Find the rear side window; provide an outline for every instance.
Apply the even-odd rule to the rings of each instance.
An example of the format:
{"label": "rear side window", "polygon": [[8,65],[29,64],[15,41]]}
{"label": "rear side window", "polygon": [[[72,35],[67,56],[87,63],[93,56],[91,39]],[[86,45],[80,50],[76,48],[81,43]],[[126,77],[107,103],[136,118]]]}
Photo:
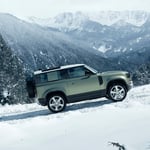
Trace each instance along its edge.
{"label": "rear side window", "polygon": [[48,81],[48,78],[46,73],[44,74],[40,74],[35,76],[35,82],[38,83],[43,83]]}
{"label": "rear side window", "polygon": [[58,80],[58,72],[57,71],[53,71],[53,72],[48,73],[48,81],[54,81]]}

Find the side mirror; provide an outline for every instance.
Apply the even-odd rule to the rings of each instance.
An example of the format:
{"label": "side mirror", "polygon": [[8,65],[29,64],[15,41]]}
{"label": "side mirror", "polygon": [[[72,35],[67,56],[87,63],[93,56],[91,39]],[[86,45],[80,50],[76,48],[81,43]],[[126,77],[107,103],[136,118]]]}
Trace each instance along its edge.
{"label": "side mirror", "polygon": [[85,76],[91,76],[93,74],[91,72],[86,70],[85,72]]}

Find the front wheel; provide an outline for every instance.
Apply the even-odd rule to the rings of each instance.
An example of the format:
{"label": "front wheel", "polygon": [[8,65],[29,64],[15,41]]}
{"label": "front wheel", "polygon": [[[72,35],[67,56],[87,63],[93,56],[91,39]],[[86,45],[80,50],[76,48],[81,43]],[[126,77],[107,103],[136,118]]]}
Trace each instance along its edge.
{"label": "front wheel", "polygon": [[127,92],[127,91],[126,87],[122,84],[115,84],[111,85],[108,89],[107,93],[109,98],[114,101],[117,102],[118,101],[122,101],[126,98]]}
{"label": "front wheel", "polygon": [[66,101],[64,97],[64,96],[56,94],[57,95],[53,95],[49,98],[48,102],[48,106],[49,110],[55,113],[60,112],[64,110],[66,106]]}

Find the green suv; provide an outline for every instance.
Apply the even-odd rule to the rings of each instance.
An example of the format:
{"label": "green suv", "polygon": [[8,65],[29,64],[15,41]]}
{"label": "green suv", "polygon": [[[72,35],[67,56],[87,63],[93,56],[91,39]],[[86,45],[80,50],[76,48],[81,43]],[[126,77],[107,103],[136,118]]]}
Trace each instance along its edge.
{"label": "green suv", "polygon": [[132,86],[132,82],[130,74],[128,72],[120,71],[111,71],[99,73],[94,69],[84,64],[74,64],[76,65],[61,66],[61,67],[45,70],[39,70],[35,72],[34,71],[34,76],[29,80],[27,80],[27,87],[28,93],[30,98],[37,98],[39,103],[44,106],[48,106],[49,110],[53,112],[59,112],[65,109],[67,103],[79,102],[80,101],[98,98],[103,97],[105,97],[112,100],[116,102],[124,100],[126,96],[128,91],[130,90]]}

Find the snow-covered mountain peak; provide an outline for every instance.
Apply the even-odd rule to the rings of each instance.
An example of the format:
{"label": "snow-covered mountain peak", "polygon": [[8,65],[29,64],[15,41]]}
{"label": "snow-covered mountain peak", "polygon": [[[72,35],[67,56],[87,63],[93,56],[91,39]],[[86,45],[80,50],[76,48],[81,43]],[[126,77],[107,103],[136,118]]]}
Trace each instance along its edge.
{"label": "snow-covered mountain peak", "polygon": [[28,19],[30,22],[39,24],[44,26],[48,26],[58,28],[66,28],[70,29],[79,28],[79,27],[84,21],[88,20],[96,22],[101,24],[104,25],[110,26],[121,20],[122,20],[127,23],[131,24],[135,26],[141,26],[146,22],[150,15],[150,13],[149,12],[141,11],[101,11],[97,12],[74,12],[76,13],[69,12],[65,12],[57,15],[56,17],[47,19],[41,19],[33,18],[33,17]]}
{"label": "snow-covered mountain peak", "polygon": [[75,12],[77,13],[64,13],[60,14],[54,18],[52,19],[52,23],[55,28],[55,26],[57,27],[69,29],[74,29],[72,30],[79,28],[80,28],[80,25],[81,27],[83,23],[88,20],[88,17],[84,15],[84,14],[80,12]]}
{"label": "snow-covered mountain peak", "polygon": [[120,20],[115,23],[111,25],[114,27],[118,27],[116,28],[120,27],[133,26],[133,25],[129,23],[124,20]]}
{"label": "snow-covered mountain peak", "polygon": [[126,22],[136,26],[140,26],[144,24],[149,16],[150,14],[149,12],[141,11],[99,11],[101,12],[89,13],[88,14],[88,15],[90,19],[100,23],[104,25],[108,25],[109,26],[119,21],[120,20],[124,20]]}
{"label": "snow-covered mountain peak", "polygon": [[26,21],[30,23],[37,24],[43,26],[50,26],[52,18],[38,18],[33,16],[29,16],[31,17],[26,18]]}
{"label": "snow-covered mountain peak", "polygon": [[54,18],[55,22],[56,23],[60,24],[65,22],[69,25],[73,23],[82,22],[88,19],[88,17],[84,14],[82,12],[78,12],[74,13],[66,12],[68,13],[64,13],[60,14]]}
{"label": "snow-covered mountain peak", "polygon": [[72,12],[65,12],[67,13],[63,13],[59,14],[53,18],[44,19],[40,19],[35,17],[29,17],[28,20],[29,22],[37,24],[44,26],[53,27],[53,28],[57,28],[62,31],[78,29],[81,27],[84,22],[88,20],[88,15],[87,17],[84,13],[80,12],[70,13]]}

